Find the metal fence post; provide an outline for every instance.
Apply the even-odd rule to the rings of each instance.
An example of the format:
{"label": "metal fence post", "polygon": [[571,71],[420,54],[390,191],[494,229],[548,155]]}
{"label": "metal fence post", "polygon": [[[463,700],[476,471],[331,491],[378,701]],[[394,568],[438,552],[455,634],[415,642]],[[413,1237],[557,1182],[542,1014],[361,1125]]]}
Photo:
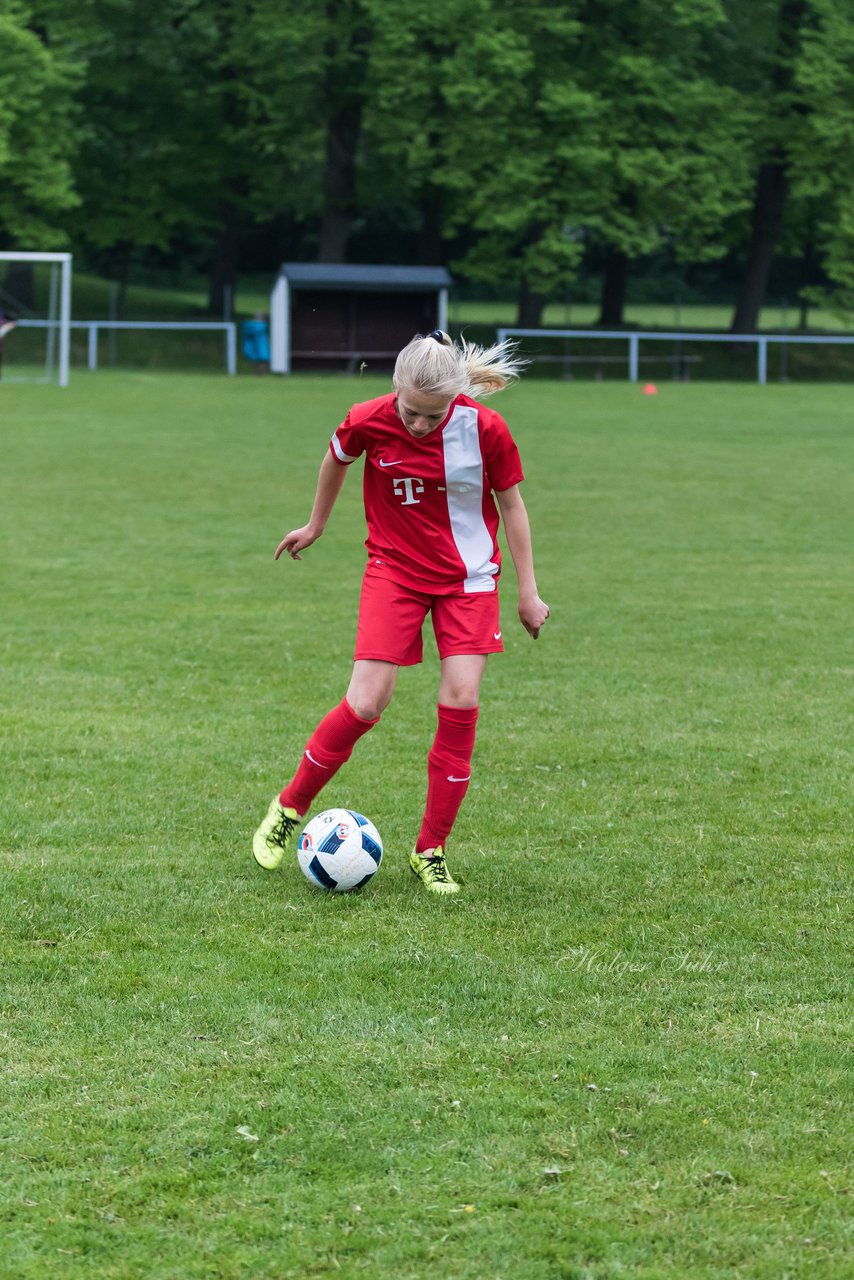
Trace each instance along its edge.
{"label": "metal fence post", "polygon": [[631,382],[637,382],[639,369],[639,342],[638,335],[633,333],[629,337],[629,378]]}
{"label": "metal fence post", "polygon": [[98,328],[97,324],[93,323],[88,325],[88,369],[91,371],[96,371],[98,367]]}

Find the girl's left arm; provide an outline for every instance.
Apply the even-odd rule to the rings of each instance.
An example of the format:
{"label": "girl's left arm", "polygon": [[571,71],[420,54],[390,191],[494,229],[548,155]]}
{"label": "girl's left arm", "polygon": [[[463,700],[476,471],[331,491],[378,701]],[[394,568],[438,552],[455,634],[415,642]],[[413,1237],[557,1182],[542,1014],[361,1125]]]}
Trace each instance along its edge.
{"label": "girl's left arm", "polygon": [[541,628],[550,615],[549,607],[539,598],[534,571],[530,526],[526,508],[517,484],[510,488],[496,493],[507,542],[517,575],[519,592],[519,614],[522,624],[534,639],[538,638]]}

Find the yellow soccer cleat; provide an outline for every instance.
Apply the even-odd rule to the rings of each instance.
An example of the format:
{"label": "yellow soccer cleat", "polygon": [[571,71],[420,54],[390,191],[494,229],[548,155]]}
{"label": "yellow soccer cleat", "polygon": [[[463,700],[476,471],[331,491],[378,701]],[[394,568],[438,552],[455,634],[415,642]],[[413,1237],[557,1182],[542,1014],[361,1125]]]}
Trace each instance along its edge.
{"label": "yellow soccer cleat", "polygon": [[412,871],[430,893],[443,895],[456,894],[460,887],[453,879],[447,867],[444,852],[440,845],[423,853],[414,852],[410,855],[409,864]]}
{"label": "yellow soccer cleat", "polygon": [[256,862],[265,869],[274,870],[279,867],[283,859],[288,843],[301,824],[303,818],[294,809],[282,807],[278,796],[272,802],[265,818],[255,833],[253,840],[253,852]]}

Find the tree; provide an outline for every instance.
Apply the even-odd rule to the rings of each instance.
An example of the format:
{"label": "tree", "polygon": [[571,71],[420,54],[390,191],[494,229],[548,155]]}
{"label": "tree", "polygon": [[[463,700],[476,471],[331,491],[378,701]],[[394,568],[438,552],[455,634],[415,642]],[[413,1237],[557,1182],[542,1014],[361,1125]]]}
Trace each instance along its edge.
{"label": "tree", "polygon": [[81,205],[68,220],[68,229],[78,242],[95,252],[124,286],[132,260],[141,252],[155,250],[167,256],[177,236],[191,230],[198,237],[215,226],[214,208],[220,173],[215,113],[209,100],[204,54],[217,35],[204,6],[191,6],[179,0],[151,0],[143,7],[130,0],[93,0],[83,12],[87,21],[79,34],[87,73],[80,95],[82,118],[74,173],[81,195]]}
{"label": "tree", "polygon": [[292,0],[284,12],[278,0],[254,0],[232,40],[243,69],[245,124],[235,132],[235,144],[253,163],[246,180],[250,207],[256,217],[284,213],[313,229],[317,258],[322,261],[346,261],[350,239],[360,217],[358,186],[363,111],[368,91],[367,61],[372,29],[365,0]]}
{"label": "tree", "polygon": [[216,39],[205,48],[205,74],[215,100],[219,157],[216,212],[217,235],[211,267],[211,307],[218,308],[223,288],[234,283],[246,229],[282,216],[317,231],[323,208],[322,183],[326,102],[324,83],[328,61],[325,43],[328,27],[326,9],[314,0],[293,0],[285,7],[277,0],[253,0],[238,9],[228,0],[219,0],[209,8],[216,17]]}
{"label": "tree", "polygon": [[4,51],[0,67],[0,235],[5,245],[36,250],[54,249],[67,243],[61,216],[77,202],[71,166],[76,118],[74,96],[82,70],[68,51],[51,46],[43,21],[46,7],[10,1],[0,14],[0,46]]}
{"label": "tree", "polygon": [[467,33],[446,60],[441,87],[446,110],[437,178],[448,197],[448,228],[469,233],[471,246],[458,265],[472,279],[513,281],[519,287],[519,324],[538,323],[546,295],[573,277],[583,251],[577,229],[594,211],[594,179],[604,161],[600,123],[601,104],[594,89],[579,86],[577,70],[582,32],[577,16],[580,4],[555,5],[539,0],[526,6],[522,23],[517,6],[506,0],[470,0],[465,12],[457,11],[456,31]]}
{"label": "tree", "polygon": [[519,324],[538,324],[546,297],[572,280],[586,248],[598,248],[606,262],[602,320],[621,323],[629,262],[665,243],[689,261],[722,255],[727,247],[723,233],[726,217],[746,201],[748,175],[743,138],[747,126],[735,90],[719,83],[705,40],[724,23],[718,0],[685,0],[666,11],[646,0],[590,0],[556,6],[542,1],[526,5],[523,22],[510,0],[462,0],[452,7],[441,0],[415,13],[393,0],[384,0],[388,23],[375,34],[374,49],[385,51],[379,89],[366,114],[367,134],[391,165],[403,205],[400,216],[413,219],[412,206],[438,208],[444,237],[459,236],[466,245],[455,269],[472,279],[512,282],[519,288]]}
{"label": "tree", "polygon": [[802,129],[806,107],[796,85],[796,68],[805,24],[809,14],[808,0],[775,0],[773,7],[763,6],[765,23],[772,22],[772,31],[749,72],[757,92],[751,95],[752,103],[755,177],[746,265],[731,324],[732,332],[753,334],[758,326],[760,311],[766,295],[771,266],[789,195],[791,155],[795,140]]}
{"label": "tree", "polygon": [[407,255],[426,265],[445,261],[447,197],[438,173],[443,161],[443,138],[451,122],[442,89],[449,73],[448,62],[461,39],[457,11],[445,0],[418,7],[399,0],[364,0],[372,35],[367,51],[366,94],[362,112],[361,161],[357,173],[358,206],[363,224],[375,229],[388,245],[409,247]]}
{"label": "tree", "polygon": [[804,212],[808,233],[804,238],[807,252],[821,260],[829,282],[824,288],[808,281],[802,291],[803,300],[826,304],[848,313],[854,311],[854,174],[850,163],[854,150],[854,13],[831,0],[810,0],[810,22],[804,27],[793,87],[804,107],[803,122],[791,147],[791,185],[794,201]]}
{"label": "tree", "polygon": [[602,105],[601,125],[605,155],[597,174],[595,208],[584,227],[590,246],[605,255],[600,324],[621,325],[630,263],[668,244],[684,262],[707,261],[726,253],[726,219],[745,203],[748,174],[745,146],[747,123],[736,92],[719,79],[716,45],[726,22],[720,0],[683,0],[667,7],[646,0],[587,0],[581,15],[588,37],[582,44],[581,82],[597,89]]}
{"label": "tree", "polygon": [[326,0],[326,59],[322,97],[325,106],[324,121],[323,205],[318,246],[318,260],[322,262],[341,262],[346,260],[347,250],[357,215],[357,159],[366,89],[367,50],[370,42],[370,29],[361,0]]}

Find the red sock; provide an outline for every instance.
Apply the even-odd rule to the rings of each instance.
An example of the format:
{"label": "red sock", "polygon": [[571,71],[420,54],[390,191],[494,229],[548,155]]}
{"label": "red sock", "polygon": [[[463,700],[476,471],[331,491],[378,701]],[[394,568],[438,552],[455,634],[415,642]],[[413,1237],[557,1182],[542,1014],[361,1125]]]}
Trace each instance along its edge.
{"label": "red sock", "polygon": [[302,760],[294,777],[281,793],[279,798],[282,805],[296,810],[298,814],[304,815],[319,792],[350,757],[357,741],[376,724],[379,720],[365,720],[357,716],[345,698],[321,720],[308,742]]}
{"label": "red sock", "polygon": [[440,704],[438,708],[438,728],[433,745],[428,755],[428,785],[425,815],[416,844],[416,851],[421,852],[440,845],[444,848],[468,788],[479,708],[452,708]]}

